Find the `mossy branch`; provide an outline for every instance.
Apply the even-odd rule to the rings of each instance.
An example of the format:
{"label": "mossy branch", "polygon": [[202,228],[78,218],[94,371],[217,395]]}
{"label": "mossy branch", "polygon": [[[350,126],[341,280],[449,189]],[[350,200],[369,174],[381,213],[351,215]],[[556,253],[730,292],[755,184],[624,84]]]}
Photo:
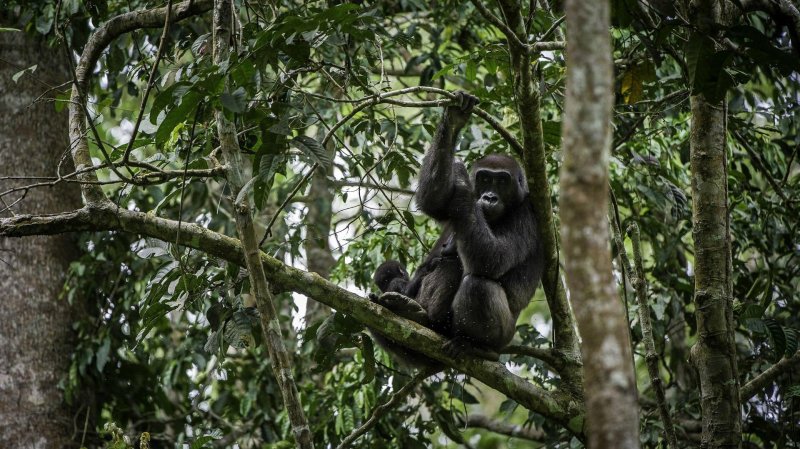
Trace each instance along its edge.
{"label": "mossy branch", "polygon": [[[376,329],[388,337],[472,377],[506,395],[527,409],[558,422],[574,434],[582,437],[581,418],[584,406],[564,393],[545,390],[510,372],[502,363],[466,356],[454,360],[441,351],[446,340],[438,334],[418,324],[400,317],[386,309],[336,285],[316,274],[293,268],[263,253],[259,254],[267,277],[273,286],[280,290],[297,292],[349,315],[361,323]],[[37,216],[23,215],[0,220],[0,237],[17,237],[33,235],[49,235],[75,231],[122,231],[155,238],[167,242],[178,243],[241,266],[245,265],[241,241],[193,224],[181,222],[179,234],[177,221],[156,217],[145,213],[102,205],[62,214]]]}

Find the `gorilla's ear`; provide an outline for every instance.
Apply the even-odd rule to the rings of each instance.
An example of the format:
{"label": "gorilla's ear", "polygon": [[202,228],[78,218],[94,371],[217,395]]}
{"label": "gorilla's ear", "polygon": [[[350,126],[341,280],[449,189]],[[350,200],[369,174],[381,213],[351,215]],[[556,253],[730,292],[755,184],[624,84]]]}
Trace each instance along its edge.
{"label": "gorilla's ear", "polygon": [[521,167],[519,167],[518,181],[521,192],[523,197],[529,193],[529,190],[525,173],[524,169]]}

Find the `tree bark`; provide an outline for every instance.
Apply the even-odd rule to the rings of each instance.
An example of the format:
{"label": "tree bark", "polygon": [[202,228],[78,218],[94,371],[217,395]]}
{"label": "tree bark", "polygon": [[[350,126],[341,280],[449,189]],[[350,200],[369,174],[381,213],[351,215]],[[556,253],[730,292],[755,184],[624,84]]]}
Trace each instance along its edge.
{"label": "tree bark", "polygon": [[727,201],[726,140],[726,129],[724,102],[710,103],[703,94],[691,96],[691,134],[690,141],[693,211],[693,237],[695,248],[695,298],[698,339],[691,351],[691,359],[699,373],[703,429],[701,448],[738,448],[741,440],[741,425],[739,391],[731,291],[731,258]]}
{"label": "tree bark", "polygon": [[[255,297],[260,317],[263,338],[271,359],[273,371],[279,385],[289,418],[296,445],[300,449],[314,449],[312,435],[305,415],[293,375],[291,360],[282,339],[280,324],[265,272],[260,260],[260,251],[249,204],[247,192],[242,192],[245,182],[243,171],[243,163],[234,124],[226,118],[223,110],[216,110],[215,115],[221,151],[228,166],[226,174],[234,200],[236,227],[241,240],[252,292]],[[217,66],[227,66],[229,59],[233,5],[230,0],[215,0],[213,25],[214,61]]]}
{"label": "tree bark", "polygon": [[[710,101],[703,92],[690,96],[691,112],[690,154],[693,214],[692,229],[695,253],[695,284],[694,297],[697,325],[697,340],[690,352],[690,358],[698,373],[700,387],[702,418],[701,449],[739,448],[741,443],[741,421],[739,383],[734,333],[735,329],[732,302],[732,276],[731,247],[727,184],[726,127],[727,123],[725,100]],[[737,19],[735,2],[710,0],[688,0],[688,15],[699,32],[716,38],[720,26],[730,25]]]}
{"label": "tree bark", "polygon": [[[553,323],[554,339],[554,346],[575,369],[565,370],[562,374],[565,385],[577,398],[581,400],[583,381],[577,368],[580,364],[577,333],[575,329],[575,321],[566,296],[565,290],[560,278],[558,245],[551,198],[551,191],[547,175],[547,167],[540,110],[541,97],[535,82],[530,47],[519,44],[527,41],[524,23],[518,2],[503,0],[499,2],[506,24],[504,31],[508,35],[516,106],[522,132],[523,149],[522,153],[523,165],[527,175],[530,189],[530,199],[536,212],[538,230],[545,260],[542,284]],[[480,0],[473,0],[476,6],[480,5]]]}
{"label": "tree bark", "polygon": [[609,3],[605,1],[591,2],[568,0],[566,4],[567,44],[567,79],[563,139],[565,159],[561,174],[561,199],[562,237],[567,285],[582,339],[588,448],[639,448],[639,418],[628,325],[612,274],[609,232],[607,221],[607,210],[597,206],[608,204],[608,189],[613,87]]}
{"label": "tree bark", "polygon": [[[311,185],[308,196],[311,200],[307,202],[307,212],[305,220],[307,224],[304,245],[306,254],[307,268],[309,272],[315,272],[325,279],[329,279],[331,270],[336,262],[329,243],[331,229],[332,209],[334,193],[329,180],[333,173],[333,165],[326,170],[321,167],[316,169],[311,179]],[[306,306],[305,321],[310,325],[325,317],[330,315],[330,309],[323,304],[315,301],[308,301]],[[333,153],[332,144],[328,150]]]}
{"label": "tree bark", "polygon": [[[70,437],[73,433],[73,418],[70,408],[64,402],[58,385],[67,375],[74,342],[71,326],[72,311],[66,300],[59,297],[70,261],[76,257],[78,251],[72,235],[26,237],[22,239],[0,238],[0,292],[3,299],[0,309],[0,441],[5,448],[71,448]],[[68,81],[68,70],[62,53],[45,45],[23,32],[1,32],[0,37],[0,134],[0,176],[54,176],[57,164],[68,150],[68,127],[66,110],[57,114],[51,101],[36,101],[40,95],[51,99],[56,92],[46,93],[49,87]],[[22,214],[53,213],[79,206],[79,192],[75,185],[63,183],[50,189],[32,189],[21,202],[7,209],[23,192],[6,196],[0,203],[0,217]],[[0,180],[0,191],[31,184],[34,180]],[[38,63],[37,71],[22,76],[15,84],[13,74]]]}

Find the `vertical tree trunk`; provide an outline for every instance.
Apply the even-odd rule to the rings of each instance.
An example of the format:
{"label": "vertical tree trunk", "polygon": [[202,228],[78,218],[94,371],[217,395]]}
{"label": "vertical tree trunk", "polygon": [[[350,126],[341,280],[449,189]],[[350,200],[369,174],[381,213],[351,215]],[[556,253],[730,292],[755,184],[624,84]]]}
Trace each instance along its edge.
{"label": "vertical tree trunk", "polygon": [[[241,240],[252,291],[256,299],[264,340],[270,355],[273,370],[282,394],[289,418],[296,445],[300,449],[314,449],[312,435],[302,405],[293,375],[291,359],[282,340],[281,329],[273,299],[260,257],[259,249],[247,196],[245,195],[241,200],[237,199],[234,204],[237,232]],[[226,175],[233,197],[237,198],[245,183],[244,177],[242,173],[243,163],[237,136],[235,125],[226,118],[222,110],[216,110],[215,115],[221,151],[227,164]],[[228,64],[230,48],[232,13],[232,2],[228,0],[215,0],[213,25],[214,61],[217,65]]]}
{"label": "vertical tree trunk", "polygon": [[693,211],[693,236],[695,248],[695,297],[698,339],[691,351],[692,360],[699,373],[703,427],[701,448],[738,448],[741,440],[741,426],[739,392],[730,283],[731,265],[728,215],[724,101],[709,103],[703,94],[691,96],[691,136],[690,140]]}
{"label": "vertical tree trunk", "polygon": [[613,86],[610,31],[610,7],[607,1],[588,2],[580,0],[567,0],[566,5],[567,42],[567,82],[563,136],[565,159],[561,174],[561,208],[562,236],[567,284],[583,343],[582,350],[587,416],[588,448],[639,448],[638,411],[627,319],[612,276],[609,233],[606,208],[600,206],[608,204],[608,167],[611,139],[611,124],[613,97]]}
{"label": "vertical tree trunk", "polygon": [[[529,48],[515,44],[514,39],[508,35],[516,106],[520,121],[524,151],[524,166],[531,192],[530,196],[536,212],[538,229],[545,260],[542,285],[553,322],[554,346],[575,368],[580,365],[577,334],[574,327],[575,322],[567,300],[565,291],[560,279],[558,246],[553,218],[553,210],[550,195],[550,187],[547,176],[547,167],[540,110],[540,93],[535,84],[534,73]],[[513,0],[500,0],[499,4],[510,33],[514,34],[518,42],[528,42],[519,3]],[[575,397],[580,399],[583,380],[578,369],[563,372],[565,385]],[[480,0],[476,0],[474,4],[479,5]]]}
{"label": "vertical tree trunk", "polygon": [[[310,199],[307,203],[308,211],[306,215],[307,233],[304,244],[308,271],[317,273],[325,279],[329,279],[331,270],[336,262],[331,250],[329,242],[332,214],[332,206],[334,195],[328,177],[332,172],[332,166],[327,172],[321,167],[317,168],[311,179],[311,185],[308,197]],[[329,315],[331,310],[323,304],[309,299],[306,306],[305,320],[309,325]]]}
{"label": "vertical tree trunk", "polygon": [[[691,96],[691,120],[690,151],[693,214],[692,229],[695,252],[695,289],[694,293],[698,338],[691,350],[691,359],[699,375],[702,415],[701,449],[738,448],[741,443],[741,419],[731,291],[731,257],[727,181],[726,138],[726,119],[725,100],[710,101],[703,93]],[[719,27],[733,24],[738,16],[738,8],[734,2],[713,0],[689,0],[686,7],[697,31],[715,37],[719,34]]]}
{"label": "vertical tree trunk", "polygon": [[[71,330],[71,310],[66,300],[59,298],[69,262],[75,258],[77,249],[70,237],[61,235],[0,239],[0,362],[0,446],[11,448],[70,448],[70,437],[73,433],[73,415],[64,402],[58,385],[67,374],[73,341]],[[13,175],[38,176],[54,176],[56,166],[64,153],[68,151],[68,128],[66,111],[56,112],[52,102],[44,101],[35,102],[38,97],[53,98],[55,91],[45,94],[49,87],[58,85],[68,79],[68,72],[61,52],[45,46],[23,32],[0,32],[0,177]],[[33,189],[9,211],[6,207],[19,198],[22,192],[6,196],[0,202],[0,215],[53,213],[73,209],[79,205],[79,192],[75,185],[60,184],[54,187]],[[0,180],[0,191],[33,183],[37,180]],[[16,73],[35,64],[39,66],[32,75],[26,74],[15,83],[11,77]],[[70,167],[64,167],[61,173],[66,173]]]}

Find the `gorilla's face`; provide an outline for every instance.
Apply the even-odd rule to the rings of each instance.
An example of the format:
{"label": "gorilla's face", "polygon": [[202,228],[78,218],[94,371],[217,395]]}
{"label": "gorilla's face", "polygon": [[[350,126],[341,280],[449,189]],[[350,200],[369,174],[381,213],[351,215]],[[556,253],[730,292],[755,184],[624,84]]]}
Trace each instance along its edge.
{"label": "gorilla's face", "polygon": [[517,180],[513,177],[509,171],[493,169],[481,168],[476,171],[474,183],[477,203],[481,208],[488,222],[492,223],[502,218],[508,208],[517,202],[518,192]]}

